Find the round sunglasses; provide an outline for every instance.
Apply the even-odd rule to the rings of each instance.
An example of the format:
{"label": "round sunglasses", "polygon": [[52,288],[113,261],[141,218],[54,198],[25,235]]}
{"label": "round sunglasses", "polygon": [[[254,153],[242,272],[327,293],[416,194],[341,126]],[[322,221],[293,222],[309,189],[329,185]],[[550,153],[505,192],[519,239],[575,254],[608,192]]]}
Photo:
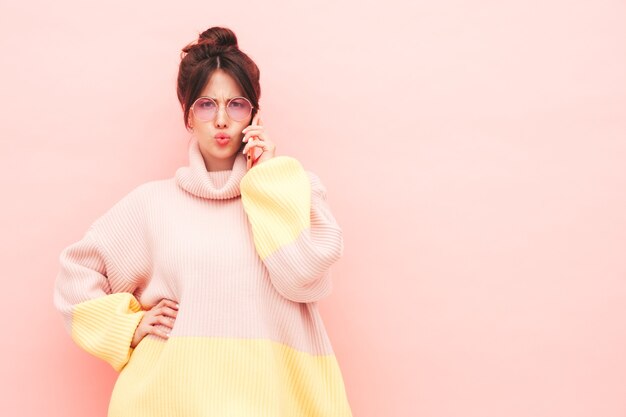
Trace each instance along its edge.
{"label": "round sunglasses", "polygon": [[[201,96],[195,100],[191,108],[192,111],[198,119],[205,122],[213,120],[216,117],[219,107],[216,101],[209,97]],[[226,112],[231,119],[237,121],[243,121],[249,117],[254,107],[249,100],[243,97],[232,97],[226,104]]]}

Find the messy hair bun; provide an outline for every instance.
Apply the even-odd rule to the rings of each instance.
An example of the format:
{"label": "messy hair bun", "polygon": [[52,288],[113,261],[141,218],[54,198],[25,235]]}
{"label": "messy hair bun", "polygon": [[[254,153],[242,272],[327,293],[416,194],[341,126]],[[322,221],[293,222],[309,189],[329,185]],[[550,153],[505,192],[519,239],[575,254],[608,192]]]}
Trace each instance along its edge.
{"label": "messy hair bun", "polygon": [[198,39],[182,48],[177,84],[177,95],[183,109],[183,115],[186,128],[189,129],[189,114],[191,105],[199,96],[215,70],[220,69],[232,76],[242,89],[244,97],[248,98],[254,107],[251,116],[251,120],[258,111],[261,92],[259,80],[260,72],[257,66],[248,55],[239,49],[237,37],[231,29],[216,26],[210,28],[199,34]]}
{"label": "messy hair bun", "polygon": [[199,36],[196,42],[189,44],[182,49],[182,52],[187,53],[193,52],[193,53],[201,55],[203,54],[207,57],[219,54],[230,49],[238,49],[238,44],[236,36],[233,31],[227,28],[217,27],[212,27],[199,34]]}

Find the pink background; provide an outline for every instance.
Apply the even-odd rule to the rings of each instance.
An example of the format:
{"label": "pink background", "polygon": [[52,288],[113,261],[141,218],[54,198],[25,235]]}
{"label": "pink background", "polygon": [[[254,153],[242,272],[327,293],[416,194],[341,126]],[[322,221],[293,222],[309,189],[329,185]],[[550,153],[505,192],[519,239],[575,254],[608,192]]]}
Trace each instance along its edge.
{"label": "pink background", "polygon": [[331,205],[345,233],[345,255],[334,267],[334,292],[319,305],[344,376],[354,416],[495,417],[626,416],[626,6],[624,1],[393,1],[299,2],[222,2],[108,1],[88,4],[84,1],[22,2],[2,0],[0,7],[1,100],[0,155],[3,309],[0,406],[1,416],[104,416],[117,373],[107,364],[74,346],[51,302],[60,250],[81,237],[88,225],[134,187],[152,179],[171,177],[186,160],[187,134],[174,86],[181,48],[211,25],[233,28],[240,45],[261,67],[261,104],[267,132],[277,144],[277,153],[296,157],[326,183]]}

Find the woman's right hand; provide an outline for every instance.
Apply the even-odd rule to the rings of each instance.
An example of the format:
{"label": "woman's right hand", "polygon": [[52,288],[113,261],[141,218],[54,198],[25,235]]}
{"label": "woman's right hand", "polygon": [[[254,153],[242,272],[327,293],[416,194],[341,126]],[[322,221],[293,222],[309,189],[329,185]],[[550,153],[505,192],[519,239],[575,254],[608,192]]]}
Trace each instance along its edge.
{"label": "woman's right hand", "polygon": [[176,317],[178,312],[177,302],[167,299],[163,299],[149,310],[146,311],[136,330],[131,343],[131,348],[135,348],[144,337],[148,334],[153,334],[162,337],[167,340],[169,337],[167,333],[154,326],[157,325],[163,325],[172,329]]}

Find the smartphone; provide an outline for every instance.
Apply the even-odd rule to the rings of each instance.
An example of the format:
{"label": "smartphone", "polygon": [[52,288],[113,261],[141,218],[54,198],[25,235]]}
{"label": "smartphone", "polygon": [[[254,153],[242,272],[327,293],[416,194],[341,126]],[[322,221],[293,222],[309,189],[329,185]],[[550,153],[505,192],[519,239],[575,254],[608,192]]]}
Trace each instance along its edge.
{"label": "smartphone", "polygon": [[[247,167],[248,171],[250,169],[255,158],[255,149],[254,147],[250,147],[247,153]],[[250,125],[250,126],[255,125],[256,125],[256,121],[255,123],[254,119]],[[256,119],[256,114],[255,117]]]}

